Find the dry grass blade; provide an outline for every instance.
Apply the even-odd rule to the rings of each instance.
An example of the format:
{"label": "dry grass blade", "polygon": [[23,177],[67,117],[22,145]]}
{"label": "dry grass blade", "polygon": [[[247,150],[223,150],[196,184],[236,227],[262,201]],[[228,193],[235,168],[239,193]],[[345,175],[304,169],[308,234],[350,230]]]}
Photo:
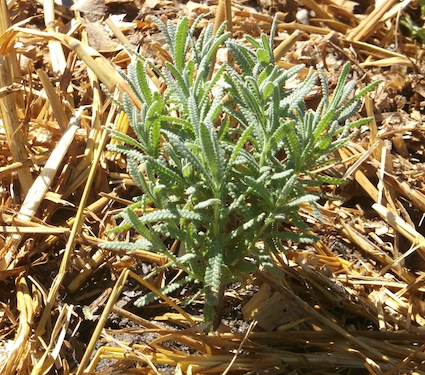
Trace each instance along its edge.
{"label": "dry grass blade", "polygon": [[[22,130],[18,125],[20,121],[18,117],[17,110],[22,102],[22,100],[17,100],[17,94],[12,91],[4,96],[0,97],[0,111],[2,123],[6,134],[7,140],[14,162],[23,163],[27,160],[28,156],[27,152],[25,148],[24,134]],[[17,77],[19,73],[14,49],[10,48],[7,55],[0,55],[0,88],[12,87],[13,83],[13,77]],[[18,170],[18,176],[21,185],[22,193],[26,194],[32,184],[32,178],[29,166],[25,166]],[[0,35],[4,33],[10,25],[9,13],[6,0],[0,0]]]}
{"label": "dry grass blade", "polygon": [[373,61],[367,61],[363,63],[360,63],[360,66],[364,68],[367,67],[390,67],[396,65],[402,65],[410,67],[414,66],[414,64],[412,60],[404,56],[397,56],[395,57],[391,57],[377,60]]}
{"label": "dry grass blade", "polygon": [[76,291],[92,276],[93,272],[97,270],[99,266],[103,263],[105,259],[105,255],[102,250],[98,250],[90,259],[79,272],[78,274],[72,281],[68,286],[68,290],[72,293]]}
{"label": "dry grass blade", "polygon": [[399,177],[397,177],[391,174],[386,174],[385,178],[385,182],[387,183],[395,189],[396,189],[398,193],[406,198],[416,207],[423,212],[425,212],[425,194],[418,190],[411,187],[408,182],[404,181]]}
{"label": "dry grass blade", "polygon": [[[43,170],[29,189],[25,199],[17,216],[18,220],[25,220],[30,221],[35,214],[52,182],[55,175],[73,140],[79,125],[77,120],[73,118],[63,136],[49,158]],[[4,270],[8,268],[14,257],[22,240],[20,233],[7,238],[8,250],[0,260],[0,270]]]}
{"label": "dry grass blade", "polygon": [[[378,196],[379,196],[377,188],[373,185],[363,172],[359,170],[355,170],[357,171],[354,171],[354,177],[356,180],[362,187],[367,194],[376,202],[378,202]],[[350,157],[353,155],[348,149],[340,149],[339,152],[341,156],[343,163]]]}
{"label": "dry grass blade", "polygon": [[269,275],[265,274],[261,274],[261,277],[264,277],[267,282],[296,304],[298,306],[319,322],[336,332],[349,341],[363,349],[364,349],[373,357],[385,362],[391,361],[385,354],[381,353],[370,346],[366,343],[353,336],[338,325],[333,322],[320,314],[299,297],[292,293],[284,287],[278,284],[275,279]]}
{"label": "dry grass blade", "polygon": [[380,139],[370,146],[370,147],[366,152],[357,159],[357,161],[350,166],[345,173],[343,177],[345,179],[349,178],[355,171],[359,169],[360,165],[368,159],[381,144],[381,143]]}
{"label": "dry grass blade", "polygon": [[58,124],[63,132],[67,129],[68,123],[69,121],[64,110],[62,105],[61,100],[56,93],[54,88],[47,74],[41,69],[37,69],[37,73],[43,86],[49,101]]}
{"label": "dry grass blade", "polygon": [[301,35],[301,33],[299,30],[295,30],[288,38],[283,41],[275,48],[274,53],[274,57],[276,61],[280,60],[282,56],[286,54],[295,43],[296,41],[300,39]]}
{"label": "dry grass blade", "polygon": [[[33,375],[40,374],[44,374],[48,372],[52,367],[56,361],[63,366],[61,362],[61,358],[59,356],[59,352],[63,344],[65,338],[66,332],[70,323],[71,317],[73,310],[73,306],[64,305],[61,310],[51,334],[50,340],[45,351],[43,355],[36,364],[33,369],[31,373]],[[38,337],[39,341],[43,338]]]}
{"label": "dry grass blade", "polygon": [[195,326],[196,324],[192,317],[188,314],[167,296],[155,287],[145,280],[138,275],[130,271],[130,275],[141,284],[150,290],[165,301],[177,311],[189,322],[191,326]]}
{"label": "dry grass blade", "polygon": [[8,358],[6,363],[1,370],[1,373],[6,374],[14,374],[22,362],[24,362],[27,356],[30,355],[30,344],[31,324],[34,318],[35,312],[34,306],[38,305],[39,301],[37,301],[38,296],[36,295],[32,297],[24,276],[17,279],[17,285],[16,285],[18,309],[20,313],[19,317],[18,326],[12,346],[8,354]]}
{"label": "dry grass blade", "polygon": [[61,163],[73,141],[80,124],[78,119],[79,113],[78,111],[75,116],[71,119],[65,132],[55,148],[52,152],[42,171],[34,182],[20,210],[19,215],[28,220],[34,215],[44,196],[51,185]]}
{"label": "dry grass blade", "polygon": [[[382,59],[388,59],[395,58],[389,61],[396,62],[402,65],[413,66],[412,62],[414,59],[406,57],[406,56],[398,52],[390,51],[383,48],[370,43],[363,42],[357,41],[352,41],[345,38],[345,45],[351,45],[355,48],[360,52],[364,53],[368,56],[373,56]],[[394,59],[399,58],[396,60]]]}
{"label": "dry grass blade", "polygon": [[324,7],[314,0],[302,0],[301,2],[307,7],[314,11],[319,18],[326,19],[333,19],[332,15],[328,13]]}
{"label": "dry grass blade", "polygon": [[88,365],[93,351],[96,345],[97,341],[100,336],[101,332],[104,328],[106,322],[112,309],[118,298],[123,288],[128,276],[129,271],[125,269],[120,275],[114,287],[112,292],[99,320],[95,330],[86,349],[85,353],[81,361],[79,368],[76,373],[76,375],[79,375],[83,373]]}
{"label": "dry grass blade", "polygon": [[95,155],[80,202],[76,216],[65,251],[58,274],[55,278],[49,293],[48,299],[41,318],[37,328],[37,334],[42,335],[45,330],[45,326],[48,320],[60,287],[67,271],[72,253],[75,243],[76,237],[80,232],[85,218],[84,211],[86,204],[95,176],[99,161],[107,140],[106,132],[104,130],[102,138],[98,145]]}
{"label": "dry grass blade", "polygon": [[425,237],[419,233],[399,216],[395,215],[383,206],[379,204],[373,204],[373,209],[395,229],[406,238],[410,241],[415,248],[422,259],[425,259]]}
{"label": "dry grass blade", "polygon": [[[71,292],[75,292],[92,274],[103,261],[104,259],[104,252],[99,250],[92,256],[91,261],[84,266],[73,280],[68,286],[68,288]],[[83,166],[88,166],[93,162],[97,164],[99,162],[101,153],[102,152],[107,140],[107,133],[103,130],[99,130],[100,138],[99,142],[93,142],[93,144],[97,144],[98,146],[97,152],[94,158],[86,155],[86,161]],[[88,207],[87,208],[87,213],[97,211],[96,207],[100,204],[102,208],[108,201],[105,197],[100,199]],[[108,114],[107,123],[111,123],[117,109],[116,106],[113,106]],[[77,173],[78,178],[72,187],[79,186],[76,182],[84,181],[87,177],[86,173]],[[73,225],[75,222],[74,218],[68,221],[68,223]],[[116,118],[120,119],[121,115]]]}
{"label": "dry grass blade", "polygon": [[25,234],[23,233],[30,234],[65,234],[69,232],[68,228],[53,227],[43,226],[29,226],[21,227],[8,225],[10,226],[0,226],[0,233],[13,234],[11,233],[18,234]]}
{"label": "dry grass blade", "polygon": [[[87,46],[84,45],[76,39],[70,38],[65,35],[63,38],[59,35],[60,39],[63,39],[69,46],[87,65],[101,82],[105,85],[107,89],[112,91],[117,85],[121,91],[127,93],[135,104],[140,106],[140,102],[131,89],[126,81],[122,78],[111,64],[110,62]],[[96,58],[92,58],[93,51]]]}
{"label": "dry grass blade", "polygon": [[[342,233],[344,237],[350,240],[360,248],[367,254],[371,256],[385,266],[389,266],[392,267],[395,261],[381,249],[359,233],[353,228],[348,225],[343,221],[341,221],[342,228]],[[403,267],[400,271],[397,267],[393,270],[401,279],[409,283],[413,282],[416,277]],[[352,273],[351,276],[355,276]]]}
{"label": "dry grass blade", "polygon": [[398,0],[389,0],[382,3],[381,6],[376,6],[374,10],[355,28],[348,33],[347,38],[348,40],[359,41],[363,41],[367,39],[373,32],[380,28],[383,17],[385,13],[391,10],[398,2]]}
{"label": "dry grass blade", "polygon": [[[66,60],[63,51],[62,47],[59,41],[52,40],[48,42],[49,47],[50,55],[52,59],[52,67],[55,73],[60,74],[64,72],[66,65]],[[47,31],[51,33],[55,33],[55,5],[54,0],[44,0],[44,19]],[[63,126],[64,124],[59,123]]]}
{"label": "dry grass blade", "polygon": [[215,17],[214,29],[214,33],[216,33],[221,24],[225,21],[227,22],[227,29],[228,31],[232,31],[232,2],[229,0],[219,0],[218,5],[217,11]]}

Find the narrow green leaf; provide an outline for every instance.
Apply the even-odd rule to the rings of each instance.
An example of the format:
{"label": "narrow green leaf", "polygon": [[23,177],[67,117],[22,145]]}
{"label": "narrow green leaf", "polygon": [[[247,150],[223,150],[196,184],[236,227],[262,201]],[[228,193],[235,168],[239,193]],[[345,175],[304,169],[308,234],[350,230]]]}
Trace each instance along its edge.
{"label": "narrow green leaf", "polygon": [[254,191],[256,195],[262,199],[269,207],[273,207],[273,198],[269,191],[263,182],[260,182],[250,176],[246,176],[244,180],[245,180],[246,184]]}
{"label": "narrow green leaf", "polygon": [[278,232],[274,235],[281,240],[288,241],[304,243],[311,244],[316,243],[318,239],[317,236],[312,235],[304,233],[284,232]]}
{"label": "narrow green leaf", "polygon": [[149,197],[149,199],[155,202],[155,197],[152,192],[145,178],[139,169],[139,165],[135,163],[133,159],[129,158],[127,162],[129,173],[131,177],[141,191]]}
{"label": "narrow green leaf", "polygon": [[155,170],[158,174],[166,176],[167,178],[168,179],[179,185],[184,186],[186,185],[186,182],[184,178],[173,170],[171,167],[166,164],[162,164],[156,159],[152,157],[148,156],[146,156],[146,160],[148,160],[150,164]]}
{"label": "narrow green leaf", "polygon": [[249,35],[245,35],[245,39],[256,49],[262,48],[261,47],[261,43],[253,38],[253,37]]}
{"label": "narrow green leaf", "polygon": [[177,93],[179,98],[184,98],[182,103],[186,102],[189,95],[189,88],[181,72],[176,69],[173,65],[168,62],[166,62],[163,70],[164,76],[167,82],[167,85]]}
{"label": "narrow green leaf", "polygon": [[228,162],[226,174],[227,174],[230,169],[232,168],[234,163],[240,152],[246,143],[253,129],[252,125],[245,129],[239,138],[239,139],[232,151],[232,153]]}
{"label": "narrow green leaf", "polygon": [[147,149],[141,143],[137,142],[134,138],[127,135],[114,129],[108,128],[105,127],[104,129],[111,133],[111,137],[116,140],[120,142],[122,142],[128,145],[140,150],[140,151],[144,151]]}
{"label": "narrow green leaf", "polygon": [[316,195],[311,194],[307,194],[302,196],[288,202],[287,203],[287,207],[291,207],[298,206],[304,203],[309,203],[317,201],[320,198]]}
{"label": "narrow green leaf", "polygon": [[208,129],[205,124],[200,124],[200,139],[202,146],[202,150],[204,155],[207,162],[206,168],[211,172],[211,176],[214,182],[215,189],[220,182],[219,163],[220,163],[219,159],[219,155],[216,154],[215,148],[213,144],[214,140],[214,135]]}
{"label": "narrow green leaf", "polygon": [[289,169],[278,173],[274,173],[271,177],[272,180],[288,180],[286,179],[295,174],[293,169]]}
{"label": "narrow green leaf", "polygon": [[242,72],[243,76],[249,76],[252,74],[252,70],[255,64],[256,57],[254,52],[249,49],[240,42],[233,40],[228,40],[226,44],[228,48],[230,53],[238,65]]}
{"label": "narrow green leaf", "polygon": [[208,200],[200,202],[194,206],[193,210],[202,210],[208,207],[221,206],[222,203],[220,199],[214,198],[213,198],[208,199]]}
{"label": "narrow green leaf", "polygon": [[333,120],[335,115],[335,111],[331,108],[321,119],[314,130],[313,136],[315,140],[321,139],[319,138],[322,137],[325,130]]}
{"label": "narrow green leaf", "polygon": [[213,239],[208,249],[207,267],[205,271],[205,284],[211,288],[212,293],[218,293],[221,285],[222,279],[223,257],[223,252],[221,246],[221,242],[217,239]]}
{"label": "narrow green leaf", "polygon": [[188,111],[190,122],[196,136],[197,137],[199,137],[200,127],[200,123],[199,110],[197,102],[195,97],[192,92],[190,95],[188,99]]}
{"label": "narrow green leaf", "polygon": [[176,68],[179,72],[182,72],[185,66],[185,62],[187,53],[187,47],[186,49],[187,43],[188,31],[189,21],[187,17],[180,19],[178,23],[177,28],[175,43],[174,60]]}
{"label": "narrow green leaf", "polygon": [[294,174],[290,176],[288,180],[285,183],[280,192],[278,201],[276,205],[278,208],[283,203],[281,202],[286,202],[290,196],[290,195],[293,190],[297,177],[297,176],[294,172]]}
{"label": "narrow green leaf", "polygon": [[271,61],[270,62],[270,57],[266,50],[262,49],[258,49],[257,52],[257,57],[260,62],[265,64],[269,64]]}
{"label": "narrow green leaf", "polygon": [[167,25],[163,22],[157,17],[156,16],[152,16],[152,17],[155,21],[155,22],[159,27],[173,55],[174,55],[174,41],[175,39],[172,31],[173,27],[172,23]]}
{"label": "narrow green leaf", "polygon": [[149,85],[146,70],[147,63],[143,64],[140,60],[137,60],[136,62],[137,82],[139,86],[139,91],[143,101],[145,103],[149,106],[151,104],[152,100],[152,91]]}
{"label": "narrow green leaf", "polygon": [[[168,295],[174,292],[182,287],[192,281],[192,279],[189,275],[173,283],[169,284],[168,284],[163,288],[159,291],[165,295]],[[135,306],[139,308],[146,306],[160,298],[160,296],[152,292],[151,292],[143,296],[138,298],[134,303]]]}
{"label": "narrow green leaf", "polygon": [[329,176],[322,175],[317,173],[310,172],[306,172],[308,176],[315,180],[319,181],[321,183],[333,185],[342,185],[346,184],[347,181],[343,179]]}
{"label": "narrow green leaf", "polygon": [[208,182],[212,187],[214,184],[211,174],[207,172],[207,170],[197,157],[187,146],[181,139],[174,134],[168,131],[161,131],[168,139],[170,143],[178,154],[183,158],[186,158],[195,168],[199,170],[208,181]]}
{"label": "narrow green leaf", "polygon": [[130,252],[130,253],[138,250],[143,250],[150,251],[153,249],[152,244],[151,242],[144,238],[141,239],[135,242],[126,242],[120,241],[100,243],[99,247],[103,249],[117,250],[121,251]]}
{"label": "narrow green leaf", "polygon": [[344,88],[346,80],[350,70],[350,64],[347,62],[343,67],[343,68],[339,77],[336,88],[334,90],[330,104],[331,108],[332,108],[336,109],[340,103],[342,97],[344,93]]}

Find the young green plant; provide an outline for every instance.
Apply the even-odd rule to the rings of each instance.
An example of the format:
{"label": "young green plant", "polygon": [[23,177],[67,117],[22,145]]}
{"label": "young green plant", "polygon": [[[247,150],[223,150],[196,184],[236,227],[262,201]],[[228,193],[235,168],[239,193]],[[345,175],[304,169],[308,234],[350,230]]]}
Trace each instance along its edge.
{"label": "young green plant", "polygon": [[[162,290],[167,294],[191,281],[199,283],[204,297],[204,315],[207,322],[217,325],[221,315],[220,307],[225,286],[232,282],[241,280],[259,267],[273,267],[270,252],[283,252],[285,240],[314,242],[298,211],[301,204],[315,205],[318,195],[311,192],[311,186],[342,182],[313,171],[329,161],[330,155],[350,139],[353,129],[369,121],[365,119],[349,122],[361,106],[361,98],[375,87],[374,83],[356,94],[354,81],[346,82],[351,67],[347,64],[343,67],[338,83],[331,97],[325,75],[321,69],[312,71],[296,89],[286,90],[285,83],[303,69],[301,65],[286,71],[276,66],[273,55],[273,39],[277,26],[276,18],[269,39],[264,33],[258,41],[247,35],[244,42],[231,39],[223,24],[214,35],[212,23],[205,27],[198,38],[194,37],[198,20],[190,27],[188,18],[182,18],[177,23],[157,21],[173,58],[160,69],[142,57],[135,57],[128,69],[127,79],[143,105],[141,110],[136,109],[125,95],[121,104],[128,116],[136,138],[111,130],[112,137],[121,142],[110,146],[110,150],[124,154],[127,159],[129,173],[141,191],[134,204],[124,209],[118,216],[123,222],[112,231],[119,232],[133,228],[142,236],[136,242],[113,242],[105,244],[104,248],[116,248],[124,250],[141,249],[163,253],[169,260],[168,266],[183,270],[187,276]],[[305,99],[319,80],[323,97],[316,110],[308,108]],[[235,63],[234,68],[226,63],[212,67],[218,48],[227,48]],[[166,88],[162,94],[149,84],[148,67],[165,82]],[[181,254],[170,252],[170,240],[179,240],[185,251]],[[153,299],[151,294],[136,300],[136,305],[142,306]],[[292,225],[293,231],[281,231],[282,223]],[[135,208],[141,209],[142,215],[135,214]]]}

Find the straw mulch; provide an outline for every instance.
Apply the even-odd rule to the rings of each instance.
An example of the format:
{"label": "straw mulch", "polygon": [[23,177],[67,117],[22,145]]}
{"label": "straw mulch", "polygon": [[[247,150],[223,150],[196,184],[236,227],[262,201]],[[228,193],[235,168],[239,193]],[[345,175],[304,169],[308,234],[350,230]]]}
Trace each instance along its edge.
{"label": "straw mulch", "polygon": [[[72,9],[49,0],[0,0],[0,175],[1,179],[0,292],[0,374],[76,374],[227,373],[302,374],[425,374],[425,292],[424,183],[424,125],[425,86],[422,41],[413,39],[401,22],[407,14],[421,28],[419,1],[382,1],[362,0],[282,0],[185,2],[112,0],[80,1]],[[312,248],[289,243],[287,253],[275,258],[276,272],[272,275],[260,271],[247,279],[244,285],[231,285],[226,292],[225,313],[218,333],[203,333],[201,299],[189,308],[181,304],[196,291],[191,285],[140,310],[132,305],[136,298],[180,276],[173,270],[163,271],[147,281],[142,276],[165,261],[161,256],[141,251],[128,254],[100,251],[98,244],[109,239],[104,231],[115,225],[113,215],[128,204],[138,193],[126,172],[125,159],[105,151],[109,138],[103,127],[114,126],[124,131],[129,124],[101,89],[102,84],[115,96],[130,90],[116,70],[125,69],[131,59],[122,45],[137,46],[142,54],[158,57],[164,47],[151,15],[172,20],[184,15],[194,18],[203,12],[206,20],[230,19],[235,38],[269,32],[274,12],[280,11],[278,42],[290,37],[279,63],[284,68],[303,62],[307,67],[322,64],[333,86],[342,65],[349,60],[359,88],[379,78],[380,86],[366,101],[361,115],[375,117],[368,127],[362,128],[357,138],[336,155],[339,161],[328,168],[331,175],[348,178],[344,187],[326,186],[324,192],[341,198],[321,201],[324,223],[316,223],[307,206],[301,211],[320,240]]]}

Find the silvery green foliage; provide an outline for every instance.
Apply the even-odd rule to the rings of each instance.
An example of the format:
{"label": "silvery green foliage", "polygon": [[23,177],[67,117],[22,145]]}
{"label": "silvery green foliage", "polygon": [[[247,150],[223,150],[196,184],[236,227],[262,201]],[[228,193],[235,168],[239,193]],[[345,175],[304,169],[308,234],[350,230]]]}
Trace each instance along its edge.
{"label": "silvery green foliage", "polygon": [[[230,39],[224,24],[214,35],[212,23],[204,28],[198,38],[194,38],[196,23],[190,28],[188,19],[182,18],[177,24],[157,22],[164,36],[173,60],[160,70],[142,57],[136,58],[129,67],[127,79],[143,106],[139,112],[125,96],[122,103],[137,139],[112,130],[112,136],[123,143],[109,146],[110,150],[126,154],[129,172],[142,193],[135,203],[117,216],[123,221],[114,231],[134,228],[144,239],[136,244],[109,243],[103,247],[130,250],[136,246],[145,250],[159,252],[168,257],[170,266],[184,270],[188,274],[184,281],[193,280],[202,284],[205,297],[205,320],[212,322],[223,285],[240,279],[260,266],[271,266],[270,252],[281,251],[284,240],[311,242],[315,239],[306,233],[309,228],[299,215],[299,205],[308,203],[314,206],[318,196],[309,192],[308,186],[341,181],[311,172],[329,161],[329,156],[352,137],[352,129],[368,121],[364,119],[350,122],[350,118],[359,110],[362,96],[374,88],[372,84],[354,96],[355,82],[347,81],[350,65],[344,66],[336,88],[330,97],[327,81],[323,71],[311,71],[300,86],[290,92],[284,88],[287,80],[299,72],[302,65],[285,71],[275,65],[273,54],[273,35],[277,27],[274,22],[271,38],[262,35],[259,41],[247,36],[245,42]],[[216,71],[211,69],[217,50],[226,46],[235,62],[235,67],[223,63]],[[315,110],[307,108],[305,98],[319,81],[322,88],[323,98]],[[166,89],[163,94],[151,88],[147,72],[148,66],[166,82]],[[180,240],[187,251],[184,255],[172,254],[163,238]],[[279,230],[281,223],[288,223],[299,230],[290,233]],[[150,301],[150,297],[144,297],[135,303],[140,306]],[[135,215],[135,207],[142,209],[143,215]],[[146,207],[154,207],[155,211],[148,213]],[[174,286],[168,286],[164,292],[171,292]]]}

